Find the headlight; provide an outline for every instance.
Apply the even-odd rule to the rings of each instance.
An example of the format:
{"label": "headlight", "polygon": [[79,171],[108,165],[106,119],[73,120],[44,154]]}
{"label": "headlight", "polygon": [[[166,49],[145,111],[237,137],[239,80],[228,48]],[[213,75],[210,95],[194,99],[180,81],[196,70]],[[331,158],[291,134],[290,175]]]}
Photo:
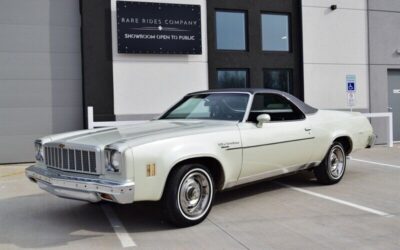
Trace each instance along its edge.
{"label": "headlight", "polygon": [[35,158],[37,162],[44,162],[44,152],[43,148],[42,141],[38,140],[34,142],[35,148]]}
{"label": "headlight", "polygon": [[106,166],[105,166],[107,171],[116,173],[120,172],[121,160],[121,154],[119,151],[111,149],[106,149],[105,152],[106,161]]}

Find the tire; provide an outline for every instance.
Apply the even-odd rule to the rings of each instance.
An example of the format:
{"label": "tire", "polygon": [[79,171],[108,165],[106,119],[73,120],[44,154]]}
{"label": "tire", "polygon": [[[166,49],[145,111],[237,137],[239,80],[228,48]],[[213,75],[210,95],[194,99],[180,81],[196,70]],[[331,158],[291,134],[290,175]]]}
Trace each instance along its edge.
{"label": "tire", "polygon": [[330,185],[338,183],[343,177],[346,169],[346,155],[342,144],[338,142],[334,142],[330,148],[324,159],[320,165],[314,169],[314,174],[318,182],[325,185]]}
{"label": "tire", "polygon": [[169,222],[179,227],[185,227],[195,225],[203,221],[207,216],[211,209],[215,191],[213,178],[210,172],[206,166],[199,164],[188,164],[177,168],[171,173],[167,182],[163,198],[163,211],[164,215]]}

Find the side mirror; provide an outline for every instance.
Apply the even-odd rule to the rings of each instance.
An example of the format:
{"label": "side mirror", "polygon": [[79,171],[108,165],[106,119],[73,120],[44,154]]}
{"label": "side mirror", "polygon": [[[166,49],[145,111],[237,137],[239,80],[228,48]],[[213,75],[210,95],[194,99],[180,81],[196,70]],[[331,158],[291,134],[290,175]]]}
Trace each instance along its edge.
{"label": "side mirror", "polygon": [[271,118],[269,114],[261,114],[257,116],[257,122],[258,120],[257,127],[260,128],[261,128],[265,122],[266,123],[267,123],[271,121]]}

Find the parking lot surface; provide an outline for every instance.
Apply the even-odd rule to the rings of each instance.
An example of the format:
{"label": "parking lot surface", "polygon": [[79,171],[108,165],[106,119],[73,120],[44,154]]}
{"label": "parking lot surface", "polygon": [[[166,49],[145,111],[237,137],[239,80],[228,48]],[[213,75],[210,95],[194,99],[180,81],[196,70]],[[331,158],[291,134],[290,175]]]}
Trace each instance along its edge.
{"label": "parking lot surface", "polygon": [[159,203],[140,203],[129,205],[120,205],[105,203],[94,204],[58,198],[43,191],[25,178],[24,171],[28,164],[0,166],[0,249],[42,248],[51,249],[176,249],[400,249],[400,146],[392,148],[378,147],[353,154],[343,179],[339,184],[331,186],[322,186],[317,184],[310,173],[304,173],[271,181],[266,181],[217,194],[214,206],[208,218],[201,224],[193,227],[178,229],[171,226],[162,219]]}

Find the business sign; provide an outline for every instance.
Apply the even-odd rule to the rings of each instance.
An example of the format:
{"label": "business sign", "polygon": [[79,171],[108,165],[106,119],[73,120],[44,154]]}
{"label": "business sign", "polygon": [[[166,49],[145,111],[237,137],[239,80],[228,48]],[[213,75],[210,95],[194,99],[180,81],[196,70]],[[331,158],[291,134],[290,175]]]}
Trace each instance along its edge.
{"label": "business sign", "polygon": [[117,24],[118,46],[118,53],[158,54],[202,54],[201,33],[201,12],[200,5],[169,4],[163,3],[117,1]]}
{"label": "business sign", "polygon": [[350,93],[356,92],[356,75],[346,75],[346,82],[347,92]]}

